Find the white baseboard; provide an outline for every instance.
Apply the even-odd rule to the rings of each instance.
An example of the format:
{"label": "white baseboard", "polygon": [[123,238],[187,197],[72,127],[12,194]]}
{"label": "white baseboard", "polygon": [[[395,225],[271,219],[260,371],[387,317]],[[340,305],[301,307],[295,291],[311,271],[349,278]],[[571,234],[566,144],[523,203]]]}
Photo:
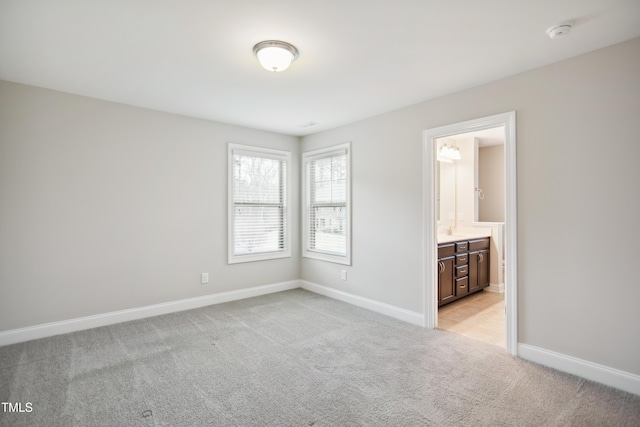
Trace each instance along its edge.
{"label": "white baseboard", "polygon": [[[139,319],[176,312],[278,292],[295,289],[300,287],[309,291],[351,304],[419,326],[424,326],[424,315],[422,314],[303,280],[294,280],[286,282],[265,285],[146,306],[44,324],[0,332],[0,346],[8,345],[31,340]],[[635,394],[640,396],[640,375],[634,374],[523,343],[518,343],[518,357]]]}
{"label": "white baseboard", "polygon": [[562,371],[638,395],[640,395],[640,375],[634,374],[559,353],[526,344],[518,343],[518,356],[524,359]]}
{"label": "white baseboard", "polygon": [[499,293],[504,293],[505,289],[505,287],[504,283],[496,284],[490,283],[488,287],[484,289],[485,291]]}
{"label": "white baseboard", "polygon": [[11,330],[0,332],[0,346],[22,342],[51,336],[139,319],[191,309],[283,291],[300,288],[300,280],[284,282],[213,294],[135,308],[105,313]]}
{"label": "white baseboard", "polygon": [[300,287],[306,290],[335,299],[391,317],[419,326],[424,326],[424,314],[404,309],[391,305],[331,288],[308,281],[300,280]]}

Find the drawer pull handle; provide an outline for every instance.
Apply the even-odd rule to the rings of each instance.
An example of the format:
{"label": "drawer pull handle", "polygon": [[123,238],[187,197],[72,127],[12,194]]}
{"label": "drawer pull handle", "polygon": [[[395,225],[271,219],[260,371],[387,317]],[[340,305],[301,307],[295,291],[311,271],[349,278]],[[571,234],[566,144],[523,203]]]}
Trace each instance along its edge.
{"label": "drawer pull handle", "polygon": [[461,290],[463,288],[465,288],[465,285],[460,285]]}

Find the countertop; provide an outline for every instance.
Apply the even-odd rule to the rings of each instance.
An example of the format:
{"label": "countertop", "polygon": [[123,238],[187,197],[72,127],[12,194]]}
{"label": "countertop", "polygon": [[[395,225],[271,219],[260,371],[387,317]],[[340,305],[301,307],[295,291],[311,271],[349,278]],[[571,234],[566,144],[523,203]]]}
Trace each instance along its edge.
{"label": "countertop", "polygon": [[485,233],[471,234],[452,234],[454,235],[438,234],[437,237],[437,242],[438,244],[454,242],[457,241],[461,241],[479,239],[488,237],[492,236],[490,232]]}

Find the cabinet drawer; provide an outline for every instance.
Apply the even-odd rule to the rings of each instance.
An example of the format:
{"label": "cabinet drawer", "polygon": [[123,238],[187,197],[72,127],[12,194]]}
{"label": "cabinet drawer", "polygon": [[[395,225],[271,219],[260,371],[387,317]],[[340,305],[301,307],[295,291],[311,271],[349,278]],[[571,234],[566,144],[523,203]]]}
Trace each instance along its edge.
{"label": "cabinet drawer", "polygon": [[468,265],[464,265],[462,266],[456,267],[456,277],[460,277],[467,276],[469,271]]}
{"label": "cabinet drawer", "polygon": [[471,251],[483,249],[488,249],[489,247],[489,238],[484,238],[482,239],[481,239],[469,241],[469,250]]}
{"label": "cabinet drawer", "polygon": [[459,255],[456,255],[455,259],[456,261],[456,265],[463,265],[468,264],[468,262],[469,258],[467,253]]}
{"label": "cabinet drawer", "polygon": [[466,242],[461,242],[455,243],[456,253],[467,252],[469,247],[469,246],[468,242],[464,241]]}
{"label": "cabinet drawer", "polygon": [[451,244],[447,244],[441,245],[438,246],[438,258],[442,258],[452,256],[455,254],[455,246],[452,242]]}
{"label": "cabinet drawer", "polygon": [[462,296],[467,294],[468,292],[468,279],[469,278],[465,277],[464,278],[456,279],[455,284],[455,292],[456,296]]}

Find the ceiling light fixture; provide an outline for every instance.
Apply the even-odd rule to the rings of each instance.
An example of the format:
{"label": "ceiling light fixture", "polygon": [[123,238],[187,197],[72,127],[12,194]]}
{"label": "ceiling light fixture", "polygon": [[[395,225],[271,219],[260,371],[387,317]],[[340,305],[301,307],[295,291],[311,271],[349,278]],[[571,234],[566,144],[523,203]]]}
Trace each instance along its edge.
{"label": "ceiling light fixture", "polygon": [[296,47],[286,42],[273,40],[267,40],[256,44],[253,49],[253,51],[262,66],[269,71],[278,72],[286,70],[290,65],[298,56],[298,51]]}

